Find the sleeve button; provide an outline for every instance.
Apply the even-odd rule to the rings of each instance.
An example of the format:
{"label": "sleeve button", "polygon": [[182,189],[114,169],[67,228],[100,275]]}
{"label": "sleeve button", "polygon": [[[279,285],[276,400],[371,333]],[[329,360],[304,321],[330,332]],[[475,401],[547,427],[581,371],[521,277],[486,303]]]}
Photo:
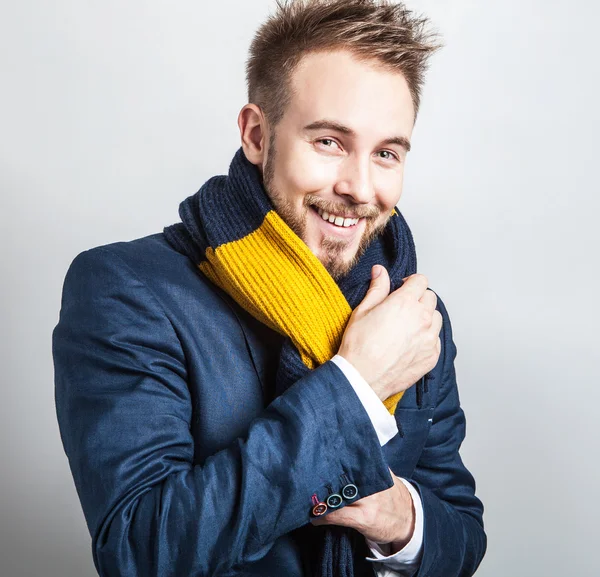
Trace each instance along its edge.
{"label": "sleeve button", "polygon": [[327,506],[324,502],[320,502],[316,494],[313,494],[311,498],[313,505],[312,512],[314,516],[320,516],[324,514],[327,510]]}
{"label": "sleeve button", "polygon": [[326,504],[321,502],[313,507],[312,512],[314,516],[320,516],[324,514],[327,510],[327,506]]}
{"label": "sleeve button", "polygon": [[330,495],[329,496],[326,501],[328,506],[332,508],[336,508],[340,506],[341,505],[343,500],[341,496],[335,493]]}
{"label": "sleeve button", "polygon": [[342,490],[342,494],[345,499],[353,499],[357,496],[358,492],[358,491],[357,487],[353,484],[350,483],[345,486]]}

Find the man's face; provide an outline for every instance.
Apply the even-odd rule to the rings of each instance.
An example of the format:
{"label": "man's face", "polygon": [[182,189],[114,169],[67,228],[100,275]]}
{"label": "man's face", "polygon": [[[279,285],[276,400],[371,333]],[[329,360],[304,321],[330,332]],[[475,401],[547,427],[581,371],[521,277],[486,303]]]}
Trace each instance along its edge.
{"label": "man's face", "polygon": [[278,213],[293,231],[302,239],[336,280],[352,268],[373,238],[382,231],[401,195],[405,160],[414,121],[414,111],[410,91],[403,75],[379,68],[373,63],[359,62],[347,50],[309,54],[302,59],[292,78],[292,99],[275,131],[270,133],[269,146],[263,168],[264,186]]}

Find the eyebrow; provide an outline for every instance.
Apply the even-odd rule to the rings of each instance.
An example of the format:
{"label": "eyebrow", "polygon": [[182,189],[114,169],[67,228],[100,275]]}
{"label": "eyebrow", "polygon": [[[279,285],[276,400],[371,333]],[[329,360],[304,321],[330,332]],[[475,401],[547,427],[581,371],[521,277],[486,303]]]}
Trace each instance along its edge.
{"label": "eyebrow", "polygon": [[[352,137],[356,136],[355,131],[348,127],[336,121],[325,119],[318,120],[307,125],[302,129],[305,131],[311,131],[325,129],[333,130]],[[395,136],[384,139],[379,145],[386,145],[395,144],[405,148],[406,152],[410,151],[411,147],[410,141],[404,136]]]}

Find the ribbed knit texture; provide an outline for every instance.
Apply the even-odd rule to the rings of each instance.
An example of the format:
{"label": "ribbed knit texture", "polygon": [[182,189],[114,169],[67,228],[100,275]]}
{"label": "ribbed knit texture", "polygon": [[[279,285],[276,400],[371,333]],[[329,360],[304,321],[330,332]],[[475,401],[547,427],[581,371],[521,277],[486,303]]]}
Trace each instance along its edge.
{"label": "ribbed knit texture", "polygon": [[[352,310],[363,300],[370,285],[371,267],[376,264],[384,265],[389,273],[392,292],[402,284],[402,278],[416,273],[416,254],[411,232],[401,213],[396,208],[383,232],[371,243],[354,268],[337,283],[309,248],[287,225],[276,212],[262,184],[262,178],[256,166],[249,162],[240,147],[230,165],[228,175],[213,176],[193,195],[181,202],[179,212],[182,222],[164,228],[165,237],[176,250],[189,256],[208,278],[231,296],[238,304],[263,323],[286,337],[282,346],[276,380],[276,395],[280,394],[309,371],[335,356]],[[353,529],[324,525],[324,538],[318,570],[322,577],[353,577]],[[403,393],[398,393],[383,402],[392,415]]]}

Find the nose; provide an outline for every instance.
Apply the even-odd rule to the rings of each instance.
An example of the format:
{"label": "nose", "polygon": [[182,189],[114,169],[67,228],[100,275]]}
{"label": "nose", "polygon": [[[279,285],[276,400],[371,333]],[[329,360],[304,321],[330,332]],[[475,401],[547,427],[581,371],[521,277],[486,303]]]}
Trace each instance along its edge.
{"label": "nose", "polygon": [[363,160],[355,158],[348,158],[340,169],[338,181],[334,188],[335,192],[341,196],[345,196],[355,204],[368,204],[373,198],[374,194],[370,174],[370,168],[368,160]]}

